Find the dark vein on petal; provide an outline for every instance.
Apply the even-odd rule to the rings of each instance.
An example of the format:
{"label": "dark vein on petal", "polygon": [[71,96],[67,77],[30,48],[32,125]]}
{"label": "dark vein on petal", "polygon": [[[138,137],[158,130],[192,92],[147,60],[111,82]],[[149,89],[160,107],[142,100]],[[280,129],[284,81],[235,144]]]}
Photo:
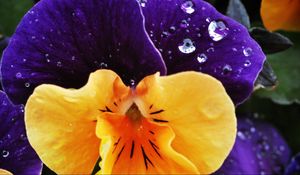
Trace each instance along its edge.
{"label": "dark vein on petal", "polygon": [[149,132],[153,135],[156,134],[154,132],[150,130]]}
{"label": "dark vein on petal", "polygon": [[141,146],[141,148],[143,156],[144,162],[146,169],[148,169],[148,162],[153,166],[154,166],[152,162],[148,157],[144,150],[143,146]]}
{"label": "dark vein on petal", "polygon": [[118,106],[116,102],[113,103],[117,108]]}
{"label": "dark vein on petal", "polygon": [[107,112],[112,112],[112,110],[106,106],[105,105],[106,109]]}
{"label": "dark vein on petal", "polygon": [[121,149],[117,156],[117,158],[114,164],[116,164],[119,159],[119,158],[121,155],[121,154],[123,151],[125,147],[125,144]]}
{"label": "dark vein on petal", "polygon": [[157,153],[160,158],[161,158],[161,156],[159,152],[158,153],[159,147],[150,140],[148,140],[150,144],[156,153]]}
{"label": "dark vein on petal", "polygon": [[152,103],[149,108],[150,109],[152,109],[153,105]]}
{"label": "dark vein on petal", "polygon": [[134,153],[135,144],[133,140],[132,142],[131,150],[130,154],[130,158],[132,158]]}
{"label": "dark vein on petal", "polygon": [[153,121],[156,122],[167,123],[169,121],[165,120],[157,119],[153,118]]}
{"label": "dark vein on petal", "polygon": [[114,149],[112,153],[114,153],[115,149],[116,151],[117,145],[118,145],[121,138],[121,136],[115,144],[114,142]]}
{"label": "dark vein on petal", "polygon": [[161,110],[155,111],[150,113],[150,115],[158,114],[164,111],[162,108]]}

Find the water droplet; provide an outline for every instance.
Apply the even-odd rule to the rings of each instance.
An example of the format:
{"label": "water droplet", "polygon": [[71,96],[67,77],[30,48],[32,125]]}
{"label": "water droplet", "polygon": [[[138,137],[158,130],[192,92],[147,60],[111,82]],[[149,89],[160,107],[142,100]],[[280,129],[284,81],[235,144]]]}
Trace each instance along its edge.
{"label": "water droplet", "polygon": [[9,151],[5,150],[2,151],[2,156],[3,158],[7,158],[9,155],[10,154]]}
{"label": "water droplet", "polygon": [[246,60],[244,64],[245,67],[247,67],[251,66],[251,61],[250,60]]}
{"label": "water droplet", "polygon": [[193,1],[189,0],[185,2],[181,5],[181,8],[185,13],[190,14],[194,13],[195,11],[195,6],[194,8],[195,5]]}
{"label": "water droplet", "polygon": [[77,58],[74,56],[72,56],[71,59],[73,61]]}
{"label": "water droplet", "polygon": [[62,67],[62,64],[59,60],[57,63],[57,67]]}
{"label": "water droplet", "polygon": [[201,62],[201,64],[206,62],[208,58],[205,54],[201,53],[202,54],[198,54],[197,59],[200,64]]}
{"label": "water droplet", "polygon": [[36,39],[36,36],[32,36],[31,39],[34,39],[32,40]]}
{"label": "water droplet", "polygon": [[139,2],[141,6],[141,7],[145,7],[147,2],[147,0],[139,0]]}
{"label": "water droplet", "polygon": [[23,139],[23,141],[27,139],[26,135],[25,134],[21,134],[20,137],[22,141]]}
{"label": "water droplet", "polygon": [[184,39],[182,43],[178,46],[178,48],[180,51],[181,52],[187,54],[194,52],[196,49],[196,48],[193,43],[191,39],[187,38],[185,39]]}
{"label": "water droplet", "polygon": [[106,63],[102,62],[100,64],[100,68],[103,69],[108,67],[108,65]]}
{"label": "water droplet", "polygon": [[252,49],[250,47],[246,47],[248,48],[243,49],[243,54],[247,57],[252,55]]}
{"label": "water droplet", "polygon": [[167,38],[170,34],[168,32],[164,31],[163,31],[161,35],[162,38]]}
{"label": "water droplet", "polygon": [[130,85],[133,86],[135,85],[135,80],[134,79],[130,79]]}
{"label": "water droplet", "polygon": [[24,87],[28,87],[26,88],[30,87],[30,83],[26,82],[24,85],[26,86]]}
{"label": "water droplet", "polygon": [[213,41],[219,41],[221,40],[228,35],[229,30],[223,21],[211,21],[208,27],[209,36],[210,36]]}
{"label": "water droplet", "polygon": [[180,24],[180,27],[185,28],[186,28],[190,25],[189,24],[186,20],[182,20]]}
{"label": "water droplet", "polygon": [[246,140],[246,138],[244,134],[242,133],[244,132],[239,131],[238,130],[237,135],[241,140]]}
{"label": "water droplet", "polygon": [[207,49],[208,54],[210,52],[214,52],[215,51],[213,47],[211,47]]}
{"label": "water droplet", "polygon": [[19,72],[17,73],[16,73],[15,77],[18,79],[22,78],[22,74]]}
{"label": "water droplet", "polygon": [[232,48],[233,51],[236,52],[237,52],[237,49],[236,48]]}
{"label": "water droplet", "polygon": [[229,74],[232,70],[232,67],[230,65],[226,64],[223,68],[222,70],[222,74],[225,75]]}
{"label": "water droplet", "polygon": [[209,17],[207,17],[206,20],[206,22],[211,22],[211,18]]}
{"label": "water droplet", "polygon": [[251,127],[250,130],[250,132],[254,133],[256,130],[256,128],[255,127]]}
{"label": "water droplet", "polygon": [[171,26],[169,29],[169,31],[171,34],[175,33],[176,29],[176,27],[175,26]]}

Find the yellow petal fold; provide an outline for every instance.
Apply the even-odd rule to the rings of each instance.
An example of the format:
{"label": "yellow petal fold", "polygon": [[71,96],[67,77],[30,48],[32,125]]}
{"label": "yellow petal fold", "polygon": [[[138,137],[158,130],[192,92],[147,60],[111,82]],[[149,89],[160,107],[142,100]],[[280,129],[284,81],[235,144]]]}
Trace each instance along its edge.
{"label": "yellow petal fold", "polygon": [[236,131],[236,125],[235,108],[231,100],[221,83],[212,77],[201,73],[191,72],[184,72],[167,76],[161,77],[157,74],[154,76],[148,76],[140,83],[136,89],[139,99],[137,103],[144,113],[143,115],[147,116],[157,123],[170,126],[175,134],[175,138],[171,144],[174,149],[195,164],[201,174],[208,174],[214,172],[220,167],[232,148],[235,139]]}
{"label": "yellow petal fold", "polygon": [[97,118],[99,114],[99,110],[105,110],[110,102],[115,100],[113,94],[118,94],[119,98],[127,94],[128,88],[120,88],[118,84],[122,84],[120,79],[113,71],[103,70],[92,73],[86,86],[78,90],[70,89],[65,89],[52,85],[42,85],[36,88],[34,92],[28,100],[25,109],[25,119],[26,129],[29,141],[40,157],[43,162],[52,170],[59,174],[90,174],[92,171],[99,157],[99,152],[100,140],[95,135]]}
{"label": "yellow petal fold", "polygon": [[299,21],[300,13],[300,1],[298,0],[262,0],[261,7],[261,16],[264,24],[267,29],[271,31],[277,30],[300,31],[300,19]]}

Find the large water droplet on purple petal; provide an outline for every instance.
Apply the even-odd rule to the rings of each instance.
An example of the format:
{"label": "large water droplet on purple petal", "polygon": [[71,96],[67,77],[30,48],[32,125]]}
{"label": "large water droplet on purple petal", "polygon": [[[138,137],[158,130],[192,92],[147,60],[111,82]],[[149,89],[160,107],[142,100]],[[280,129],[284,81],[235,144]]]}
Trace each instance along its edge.
{"label": "large water droplet on purple petal", "polygon": [[189,0],[185,2],[181,5],[181,8],[185,13],[190,14],[194,13],[195,11],[195,5],[193,1]]}
{"label": "large water droplet on purple petal", "polygon": [[188,54],[193,52],[197,49],[196,48],[193,43],[191,39],[187,38],[185,39],[184,39],[182,43],[178,46],[179,51],[183,53]]}
{"label": "large water droplet on purple petal", "polygon": [[208,27],[208,30],[210,38],[214,41],[219,41],[221,40],[228,35],[229,30],[223,21],[211,21]]}

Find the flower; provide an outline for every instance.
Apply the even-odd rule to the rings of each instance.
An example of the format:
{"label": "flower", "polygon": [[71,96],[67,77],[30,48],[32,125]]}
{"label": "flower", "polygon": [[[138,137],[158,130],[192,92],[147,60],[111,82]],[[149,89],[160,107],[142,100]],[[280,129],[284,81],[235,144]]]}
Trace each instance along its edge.
{"label": "flower", "polygon": [[[23,18],[4,53],[1,66],[3,88],[13,102],[17,104],[26,104],[25,116],[27,133],[30,142],[44,163],[58,173],[90,173],[99,157],[99,149],[102,160],[100,164],[102,173],[118,172],[133,173],[139,172],[200,173],[210,173],[219,168],[232,147],[235,135],[236,124],[233,104],[223,88],[222,83],[235,104],[243,102],[252,92],[254,82],[262,66],[265,56],[256,42],[250,37],[246,28],[229,18],[222,15],[207,3],[201,0],[187,1],[176,0],[170,1],[150,0],[137,2],[133,0],[43,0],[36,4]],[[123,162],[132,158],[130,166]]]}
{"label": "flower", "polygon": [[[207,174],[216,171],[221,165],[233,146],[236,132],[236,122],[234,106],[221,83],[212,77],[204,74],[193,72],[184,72],[168,76],[151,75],[146,77],[134,88],[125,86],[119,76],[110,70],[99,70],[91,74],[87,84],[78,90],[72,89],[66,89],[53,85],[42,85],[37,87],[27,102],[25,109],[25,122],[29,140],[35,150],[46,165],[58,174],[86,174],[91,173],[99,156],[99,149],[102,160],[100,164],[101,168],[101,174],[118,174],[123,173],[128,174],[155,174],[159,173],[176,174],[180,173],[189,174]],[[188,86],[187,82],[194,82]]]}
{"label": "flower", "polygon": [[262,0],[261,7],[261,16],[265,27],[271,31],[278,30],[299,31],[300,29],[299,14],[300,16],[300,2],[297,0]]}
{"label": "flower", "polygon": [[23,121],[24,110],[22,106],[15,106],[8,100],[6,95],[1,91],[0,92],[0,145],[0,174],[9,174],[9,172],[16,174],[33,175],[41,173],[42,165],[40,160],[28,142],[27,137],[25,132],[24,119]]}
{"label": "flower", "polygon": [[242,116],[238,121],[238,130],[235,144],[230,154],[220,169],[215,174],[284,174],[285,168],[288,164],[291,156],[291,151],[284,139],[276,129],[271,125],[265,122],[253,118]]}
{"label": "flower", "polygon": [[36,86],[46,83],[55,84],[67,88],[78,88],[83,86],[86,82],[90,73],[102,68],[114,70],[124,81],[128,85],[138,82],[143,78],[158,71],[163,75],[189,70],[200,71],[213,76],[222,82],[235,104],[243,102],[252,92],[254,82],[262,67],[265,56],[258,44],[250,37],[246,28],[233,20],[219,13],[209,4],[201,0],[184,1],[180,0],[164,1],[156,0],[140,1],[140,8],[136,2],[102,0],[98,2],[87,0],[83,2],[78,0],[43,0],[35,5],[23,18],[4,53],[1,67],[3,88],[14,103],[25,103]]}

